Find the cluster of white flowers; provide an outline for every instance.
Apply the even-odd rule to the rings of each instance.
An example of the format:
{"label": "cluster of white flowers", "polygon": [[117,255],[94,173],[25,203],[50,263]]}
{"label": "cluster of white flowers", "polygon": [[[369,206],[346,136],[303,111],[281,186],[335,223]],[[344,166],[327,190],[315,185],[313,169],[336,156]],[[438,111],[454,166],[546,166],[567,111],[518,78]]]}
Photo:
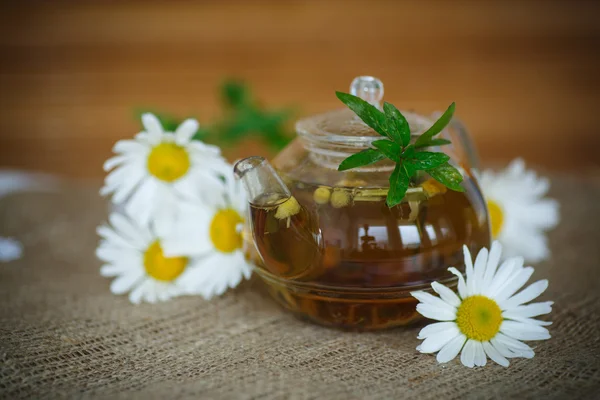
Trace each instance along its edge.
{"label": "cluster of white flowers", "polygon": [[242,279],[251,277],[252,265],[244,258],[242,231],[246,216],[246,199],[240,183],[234,179],[232,168],[221,155],[220,148],[191,139],[198,130],[198,121],[191,119],[186,120],[173,132],[166,132],[156,116],[147,112],[141,117],[145,130],[137,134],[134,140],[120,140],[114,147],[115,156],[105,162],[104,169],[110,171],[101,190],[102,195],[112,195],[112,201],[122,211],[115,211],[109,218],[110,224],[98,227],[98,233],[102,238],[96,254],[104,263],[101,269],[102,276],[115,277],[111,285],[111,291],[116,294],[128,293],[132,303],[164,301],[179,295],[200,295],[208,299],[238,285]]}

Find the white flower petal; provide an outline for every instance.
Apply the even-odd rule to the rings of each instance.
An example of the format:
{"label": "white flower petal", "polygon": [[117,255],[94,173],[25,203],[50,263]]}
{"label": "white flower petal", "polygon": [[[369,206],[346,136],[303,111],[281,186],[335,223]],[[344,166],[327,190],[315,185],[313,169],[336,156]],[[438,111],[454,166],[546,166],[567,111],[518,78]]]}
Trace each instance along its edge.
{"label": "white flower petal", "polygon": [[551,337],[547,329],[541,326],[531,324],[508,320],[504,320],[500,327],[500,332],[515,339],[522,340],[543,340],[548,339]]}
{"label": "white flower petal", "polygon": [[128,157],[123,155],[119,155],[108,159],[104,164],[103,167],[104,171],[108,171],[122,164],[128,160]]}
{"label": "white flower petal", "polygon": [[494,347],[503,357],[510,358],[518,357],[519,355],[518,354],[511,351],[507,345],[503,342],[498,340],[498,335],[495,336],[497,337],[491,338],[490,342]]}
{"label": "white flower petal", "polygon": [[533,358],[534,354],[533,350],[526,344],[518,340],[500,333],[498,333],[495,338],[491,340],[492,344],[500,351],[501,347],[505,353],[502,353],[505,357],[510,358],[520,357],[527,358]]}
{"label": "white flower petal", "polygon": [[552,310],[552,306],[555,302],[549,301],[545,302],[541,302],[533,303],[526,305],[522,305],[506,310],[502,314],[504,318],[512,319],[513,318],[523,318],[534,317],[550,313]]}
{"label": "white flower petal", "polygon": [[475,354],[477,342],[471,339],[468,339],[463,348],[461,355],[461,360],[462,364],[470,368],[473,368],[475,364]]}
{"label": "white flower petal", "polygon": [[507,279],[504,285],[497,289],[495,294],[493,298],[496,302],[500,303],[504,301],[510,297],[516,292],[522,288],[532,275],[535,270],[531,267],[525,267],[513,273],[512,276]]}
{"label": "white flower petal", "polygon": [[423,353],[433,353],[438,351],[455,337],[460,334],[459,328],[455,326],[447,329],[447,330],[433,334],[426,338],[420,345],[420,351]]}
{"label": "white flower petal", "polygon": [[485,352],[483,346],[482,342],[475,341],[475,356],[474,360],[475,366],[479,366],[481,367],[485,366],[487,361]]}
{"label": "white flower petal", "polygon": [[147,284],[143,295],[143,299],[152,304],[156,303],[158,299],[157,293],[156,282],[153,278],[151,278],[147,280]]}
{"label": "white flower petal", "polygon": [[101,267],[100,272],[101,276],[108,277],[113,277],[121,275],[126,272],[129,268],[130,267],[126,265],[112,264],[106,264]]}
{"label": "white flower petal", "polygon": [[117,278],[111,283],[110,288],[111,292],[115,294],[122,294],[130,290],[144,275],[145,271],[140,268],[133,268],[125,274]]}
{"label": "white flower petal", "polygon": [[178,279],[177,283],[185,287],[187,292],[201,295],[206,299],[223,294],[230,285],[231,282],[240,282],[242,276],[246,276],[246,272],[250,267],[241,251],[236,251],[232,253],[222,253],[218,251],[213,251],[212,253],[203,258],[196,261],[193,267],[190,268],[189,274]]}
{"label": "white flower petal", "polygon": [[121,236],[112,229],[106,226],[99,226],[97,229],[97,234],[106,240],[111,242],[115,245],[121,247],[133,249],[141,249],[131,241],[126,239]]}
{"label": "white flower petal", "polygon": [[464,244],[463,248],[465,267],[466,276],[466,280],[467,296],[470,296],[474,294],[474,288],[475,290],[474,281],[474,269],[472,260],[470,252],[467,246]]}
{"label": "white flower petal", "polygon": [[522,266],[522,258],[513,257],[504,261],[493,278],[491,283],[488,287],[487,291],[487,295],[491,298],[496,295],[498,291],[506,282],[511,276],[514,271],[518,269]]}
{"label": "white flower petal", "polygon": [[101,260],[110,263],[114,263],[119,261],[126,257],[128,258],[133,257],[133,258],[139,255],[139,251],[128,248],[121,247],[117,247],[110,244],[103,240],[96,250],[96,256]]}
{"label": "white flower petal", "polygon": [[499,241],[494,241],[491,246],[490,252],[488,258],[486,269],[483,279],[481,290],[481,294],[487,295],[494,276],[498,267],[500,260],[502,252],[502,247]]}
{"label": "white flower petal", "polygon": [[456,307],[460,306],[461,302],[460,298],[450,289],[444,285],[434,281],[431,285],[433,290],[440,295],[443,301],[451,305],[452,306]]}
{"label": "white flower petal", "polygon": [[130,302],[134,304],[139,304],[141,301],[150,280],[146,278],[136,287],[130,292],[129,297]]}
{"label": "white flower petal", "polygon": [[113,196],[113,201],[115,204],[119,204],[126,200],[130,196],[132,192],[140,183],[146,175],[145,169],[132,167],[129,171],[128,175],[124,177],[124,179],[116,190]]}
{"label": "white flower petal", "polygon": [[536,298],[547,289],[548,285],[548,280],[541,280],[532,284],[525,289],[506,300],[502,302],[499,302],[499,305],[502,310],[507,310],[511,308],[515,307],[528,302]]}
{"label": "white flower petal", "polygon": [[458,291],[461,298],[464,299],[468,296],[466,283],[463,276],[456,268],[452,267],[451,267],[447,270],[458,277]]}
{"label": "white flower petal", "polygon": [[188,146],[191,150],[191,156],[201,162],[205,160],[208,157],[219,157],[221,154],[221,150],[218,146],[206,144],[205,142],[195,140],[190,142]]}
{"label": "white flower petal", "polygon": [[113,192],[121,185],[124,180],[130,173],[131,169],[131,165],[125,165],[110,172],[105,179],[105,184],[101,191],[102,194],[105,194]]}
{"label": "white flower petal", "polygon": [[135,219],[137,223],[143,226],[148,226],[151,220],[153,211],[154,211],[156,204],[156,194],[160,186],[154,179],[147,179],[142,182],[126,204],[125,209],[128,215]]}
{"label": "white flower petal", "polygon": [[148,231],[139,227],[131,220],[116,212],[109,215],[109,222],[114,227],[116,232],[125,239],[129,241],[137,247],[140,248],[147,248],[150,243],[151,243],[152,239]]}
{"label": "white flower petal", "polygon": [[483,348],[487,356],[492,360],[498,364],[504,367],[508,367],[509,365],[509,361],[489,342],[483,342]]}
{"label": "white flower petal", "polygon": [[423,291],[415,291],[410,294],[424,304],[428,304],[441,309],[456,313],[456,307],[452,305],[447,303],[440,298],[432,295]]}
{"label": "white flower petal", "polygon": [[436,358],[438,363],[445,363],[452,360],[456,357],[463,347],[467,339],[464,334],[460,334],[455,337],[442,348],[439,352]]}
{"label": "white flower petal", "polygon": [[488,248],[482,248],[477,255],[474,267],[473,282],[473,290],[472,294],[478,294],[482,293],[483,287],[483,278],[485,274],[488,258]]}
{"label": "white flower petal", "polygon": [[147,132],[151,135],[163,135],[163,129],[162,125],[159,120],[154,114],[150,113],[144,113],[141,118],[142,119],[142,123]]}
{"label": "white flower petal", "polygon": [[194,119],[187,119],[181,123],[175,131],[176,143],[180,145],[187,144],[193,136],[197,131],[199,127],[198,121]]}
{"label": "white flower petal", "polygon": [[207,209],[199,207],[190,208],[182,203],[180,212],[181,218],[176,224],[176,228],[173,233],[162,241],[164,252],[166,256],[171,256],[192,255],[199,256],[207,254],[215,249],[212,241],[210,237],[210,225],[214,215]]}
{"label": "white flower petal", "polygon": [[509,320],[526,324],[528,324],[540,326],[547,326],[552,325],[552,322],[548,321],[544,321],[530,318],[526,318],[516,317],[514,318],[510,318]]}
{"label": "white flower petal", "polygon": [[455,322],[439,322],[437,323],[433,323],[428,325],[421,329],[417,337],[419,339],[424,339],[433,334],[435,334],[457,326]]}
{"label": "white flower petal", "polygon": [[456,319],[456,313],[450,311],[446,309],[441,309],[435,306],[427,304],[420,303],[416,306],[417,312],[418,312],[427,318],[440,321],[452,321]]}
{"label": "white flower petal", "polygon": [[144,154],[147,154],[150,150],[148,146],[142,143],[138,142],[134,140],[119,140],[113,147],[113,152],[119,154],[119,153],[126,154],[129,158],[133,155],[140,156]]}

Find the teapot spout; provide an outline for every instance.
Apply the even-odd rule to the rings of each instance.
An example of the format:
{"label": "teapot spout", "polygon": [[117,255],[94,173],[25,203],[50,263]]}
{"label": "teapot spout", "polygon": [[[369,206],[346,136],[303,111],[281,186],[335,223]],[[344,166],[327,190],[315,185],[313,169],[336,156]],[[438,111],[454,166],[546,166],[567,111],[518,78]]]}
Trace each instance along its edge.
{"label": "teapot spout", "polygon": [[265,269],[279,278],[294,279],[306,278],[319,271],[323,250],[323,240],[316,216],[300,204],[271,165],[263,157],[250,157],[237,162],[234,167],[234,175],[243,182],[250,205],[250,223],[256,247],[263,261]]}
{"label": "teapot spout", "polygon": [[258,156],[253,156],[238,161],[234,166],[234,173],[236,177],[242,181],[247,194],[248,201],[257,206],[265,206],[278,204],[290,198],[291,194],[287,187],[271,165],[265,158]]}

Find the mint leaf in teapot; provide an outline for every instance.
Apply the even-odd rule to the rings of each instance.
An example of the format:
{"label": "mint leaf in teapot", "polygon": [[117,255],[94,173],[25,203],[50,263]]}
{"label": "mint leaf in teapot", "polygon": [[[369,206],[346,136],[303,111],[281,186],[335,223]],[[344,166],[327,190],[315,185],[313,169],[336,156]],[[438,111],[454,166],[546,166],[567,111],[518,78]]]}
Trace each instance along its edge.
{"label": "mint leaf in teapot", "polygon": [[463,192],[464,188],[459,184],[462,182],[463,178],[461,174],[457,169],[446,162],[446,163],[434,168],[426,170],[426,171],[430,176],[450,189],[456,191]]}
{"label": "mint leaf in teapot", "polygon": [[452,118],[455,110],[455,103],[453,102],[437,121],[426,131],[419,137],[415,143],[415,146],[419,147],[423,144],[429,142],[433,137],[441,132],[448,124]]}
{"label": "mint leaf in teapot", "polygon": [[385,139],[377,140],[372,142],[371,144],[388,158],[394,160],[400,156],[401,150],[400,146],[396,143]]}
{"label": "mint leaf in teapot", "polygon": [[451,144],[451,140],[437,138],[436,139],[432,139],[428,141],[423,142],[419,145],[415,144],[415,148],[420,148],[429,147],[440,146],[444,145]]}
{"label": "mint leaf in teapot", "polygon": [[410,176],[408,176],[408,173],[401,163],[397,163],[396,166],[389,179],[390,187],[386,200],[388,207],[391,208],[401,203],[408,189],[410,180]]}
{"label": "mint leaf in teapot", "polygon": [[386,136],[387,122],[385,114],[371,104],[356,96],[341,92],[336,92],[336,96],[347,106],[366,124],[382,136]]}
{"label": "mint leaf in teapot", "polygon": [[387,121],[387,131],[388,135],[392,140],[400,145],[405,146],[409,145],[411,134],[409,125],[406,119],[394,105],[384,102],[383,108]]}
{"label": "mint leaf in teapot", "polygon": [[420,170],[427,170],[438,167],[443,164],[447,162],[450,158],[449,156],[443,153],[437,152],[426,152],[424,151],[415,153],[414,158],[410,160],[415,167]]}
{"label": "mint leaf in teapot", "polygon": [[417,175],[418,171],[425,171],[434,179],[452,190],[459,191],[464,191],[461,185],[463,178],[459,170],[449,164],[450,157],[442,152],[423,151],[424,148],[451,144],[449,140],[441,138],[433,138],[438,134],[449,124],[453,116],[456,103],[452,103],[437,121],[411,144],[411,135],[409,123],[399,110],[393,105],[386,102],[383,107],[383,112],[363,99],[347,93],[336,92],[337,97],[353,111],[357,114],[360,119],[379,134],[389,139],[374,140],[371,144],[374,148],[364,150],[350,156],[340,163],[338,170],[343,171],[372,164],[387,158],[396,163],[394,170],[390,176],[389,181],[390,187],[387,195],[386,204],[391,208],[401,203],[411,185],[411,180]]}
{"label": "mint leaf in teapot", "polygon": [[386,158],[386,156],[380,151],[376,149],[367,149],[356,153],[342,161],[338,168],[338,171],[342,171],[368,165],[377,162]]}

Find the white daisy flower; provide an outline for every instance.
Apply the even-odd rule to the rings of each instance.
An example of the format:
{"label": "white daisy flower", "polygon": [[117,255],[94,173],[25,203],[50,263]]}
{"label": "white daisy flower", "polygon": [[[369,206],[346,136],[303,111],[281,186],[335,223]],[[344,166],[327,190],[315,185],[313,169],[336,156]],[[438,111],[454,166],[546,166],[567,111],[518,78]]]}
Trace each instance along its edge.
{"label": "white daisy flower", "polygon": [[461,352],[461,361],[466,367],[482,366],[486,365],[486,356],[506,368],[509,364],[508,358],[521,357],[530,358],[534,357],[534,350],[520,340],[542,340],[550,338],[549,332],[543,326],[552,324],[532,318],[551,312],[552,301],[526,304],[540,295],[548,286],[548,280],[537,281],[518,293],[534,271],[532,267],[523,267],[523,258],[517,257],[508,259],[498,267],[502,250],[500,243],[496,241],[491,245],[491,252],[484,248],[478,253],[474,266],[468,248],[464,246],[464,258],[466,269],[466,281],[458,270],[452,267],[448,270],[458,277],[458,295],[447,287],[437,282],[432,282],[432,288],[440,297],[421,291],[410,293],[421,302],[417,306],[417,311],[424,316],[441,322],[430,324],[420,331],[418,338],[424,340],[416,349],[423,353],[437,353],[437,362],[442,363],[450,361]]}
{"label": "white daisy flower", "polygon": [[175,257],[164,256],[163,247],[163,239],[158,237],[151,227],[142,227],[131,219],[117,213],[112,213],[109,218],[110,226],[101,226],[96,230],[102,239],[96,253],[98,257],[106,263],[101,267],[101,275],[108,277],[117,277],[111,284],[110,289],[115,294],[123,294],[129,292],[129,298],[132,303],[165,301],[173,297],[186,294],[194,294],[194,274],[198,264],[198,260],[192,257],[181,256]]}
{"label": "white daisy flower", "polygon": [[542,198],[547,194],[549,187],[549,181],[545,178],[537,178],[535,171],[527,170],[522,159],[516,159],[510,163],[506,169],[497,173],[487,170],[482,173],[479,180],[483,192],[486,199],[491,222],[491,229],[493,238],[499,240],[504,247],[505,257],[523,256],[527,262],[538,262],[548,257],[549,253],[545,231],[555,227],[559,220],[559,205],[556,200]]}
{"label": "white daisy flower", "polygon": [[165,241],[165,253],[171,256],[187,254],[200,258],[197,266],[192,273],[193,290],[207,299],[220,295],[230,288],[234,288],[241,282],[242,278],[248,279],[252,273],[253,265],[245,258],[242,232],[247,214],[247,201],[241,182],[234,179],[231,168],[224,178],[221,191],[213,195],[212,201],[203,203],[188,203],[182,206],[181,217],[175,225],[174,235]]}
{"label": "white daisy flower", "polygon": [[155,223],[161,232],[168,232],[177,213],[180,200],[202,201],[202,194],[219,188],[223,185],[219,177],[229,166],[221,156],[219,148],[196,140],[191,140],[198,128],[198,122],[193,119],[184,120],[174,133],[164,131],[159,119],[149,112],[141,116],[145,131],[137,134],[134,140],[122,140],[116,143],[113,150],[117,155],[106,161],[103,168],[107,171],[114,169],[106,178],[105,185],[101,190],[102,195],[114,194],[112,199],[115,204],[123,203],[126,213],[135,218],[140,225],[145,226],[150,222]]}

